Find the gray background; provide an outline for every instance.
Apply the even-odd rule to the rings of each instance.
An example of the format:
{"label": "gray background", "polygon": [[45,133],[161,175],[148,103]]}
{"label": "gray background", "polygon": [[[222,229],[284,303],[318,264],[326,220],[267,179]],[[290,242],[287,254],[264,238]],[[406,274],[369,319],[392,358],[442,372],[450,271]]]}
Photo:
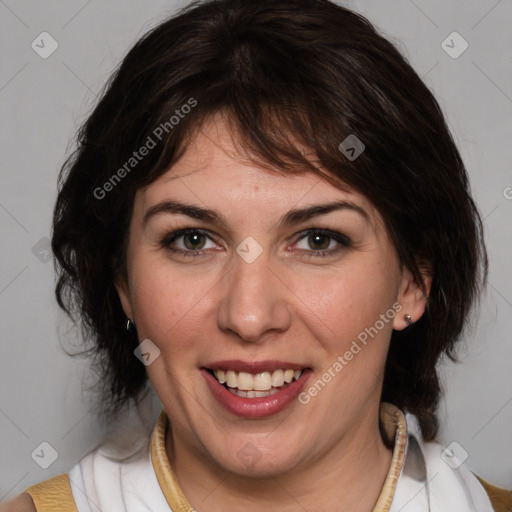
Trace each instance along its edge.
{"label": "gray background", "polygon": [[[0,281],[1,333],[2,338],[0,416],[1,447],[0,499],[12,497],[31,484],[66,471],[102,439],[106,431],[91,410],[91,396],[83,391],[89,373],[86,361],[67,357],[61,344],[72,350],[78,339],[58,309],[53,296],[53,267],[47,258],[57,174],[71,143],[76,128],[93,106],[95,98],[113,68],[138,37],[176,8],[177,2],[70,1],[0,0],[1,27],[0,82],[2,181],[0,192],[1,258]],[[512,343],[512,283],[510,265],[512,249],[512,174],[510,170],[512,147],[512,68],[509,56],[512,45],[512,0],[428,0],[354,1],[345,3],[368,17],[388,37],[398,45],[440,100],[470,173],[474,194],[484,219],[491,266],[489,288],[461,352],[462,365],[446,364],[442,370],[447,394],[440,411],[442,423],[441,441],[446,445],[456,441],[469,455],[464,464],[496,485],[512,488]],[[58,459],[47,469],[39,468],[30,455],[45,440],[58,452]],[[446,53],[440,44],[455,30],[468,42],[468,49],[455,60]],[[45,30],[58,42],[58,48],[47,60],[40,57],[30,45]],[[461,40],[448,41],[455,51],[461,48]]]}

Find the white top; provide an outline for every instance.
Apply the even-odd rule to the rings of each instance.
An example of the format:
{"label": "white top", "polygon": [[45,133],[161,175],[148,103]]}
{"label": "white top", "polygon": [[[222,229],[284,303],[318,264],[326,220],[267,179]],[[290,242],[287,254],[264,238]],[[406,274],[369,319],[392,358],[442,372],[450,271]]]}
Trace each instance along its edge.
{"label": "white top", "polygon": [[[194,510],[183,495],[174,476],[165,452],[165,433],[168,421],[163,411],[151,435],[139,430],[127,432],[106,443],[83,458],[69,473],[70,486],[79,512],[189,512]],[[387,430],[395,433],[395,445],[390,469],[374,512],[494,512],[491,503],[482,485],[463,462],[463,448],[453,443],[446,449],[436,442],[423,442],[415,416],[405,415],[391,404],[382,404],[385,409],[381,416]]]}

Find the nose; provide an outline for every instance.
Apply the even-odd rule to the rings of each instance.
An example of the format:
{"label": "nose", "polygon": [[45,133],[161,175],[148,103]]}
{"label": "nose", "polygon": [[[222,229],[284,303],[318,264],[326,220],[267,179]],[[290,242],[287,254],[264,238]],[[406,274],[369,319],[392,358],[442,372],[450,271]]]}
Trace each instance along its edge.
{"label": "nose", "polygon": [[218,304],[217,319],[218,325],[221,330],[235,332],[243,341],[253,343],[262,342],[272,332],[284,332],[290,327],[291,315],[289,300],[290,291],[279,277],[277,269],[272,269],[268,258],[263,252],[256,260],[249,263],[237,254],[234,255],[233,267],[224,280],[221,292],[222,296]]}

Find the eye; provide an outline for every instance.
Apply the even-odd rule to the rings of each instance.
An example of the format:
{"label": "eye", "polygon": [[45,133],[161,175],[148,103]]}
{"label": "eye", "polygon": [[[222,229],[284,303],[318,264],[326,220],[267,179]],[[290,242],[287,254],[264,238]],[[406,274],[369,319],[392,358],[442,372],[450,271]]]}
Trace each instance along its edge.
{"label": "eye", "polygon": [[217,248],[217,246],[211,237],[205,231],[194,228],[185,228],[173,232],[165,236],[161,242],[161,246],[166,248],[172,252],[192,257],[202,255],[204,250],[213,249]]}
{"label": "eye", "polygon": [[322,229],[310,229],[301,233],[299,238],[295,245],[301,252],[304,251],[309,254],[309,257],[322,257],[336,254],[345,248],[350,247],[351,243],[350,239],[343,234],[333,231]]}
{"label": "eye", "polygon": [[[313,228],[300,233],[299,238],[295,244],[296,248],[310,258],[315,257],[323,257],[336,254],[342,250],[351,246],[351,242],[349,238],[341,233],[325,229]],[[206,231],[195,228],[184,228],[167,234],[161,241],[160,245],[173,253],[189,257],[203,256],[207,250],[217,250],[218,246],[211,235]]]}

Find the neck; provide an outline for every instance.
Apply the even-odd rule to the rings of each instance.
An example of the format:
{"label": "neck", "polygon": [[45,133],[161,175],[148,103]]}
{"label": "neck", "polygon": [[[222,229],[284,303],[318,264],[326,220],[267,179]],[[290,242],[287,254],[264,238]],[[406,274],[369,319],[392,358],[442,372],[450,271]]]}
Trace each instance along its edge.
{"label": "neck", "polygon": [[212,463],[205,462],[205,458],[182,442],[174,432],[167,437],[167,453],[180,487],[194,509],[218,512],[229,510],[243,510],[247,512],[257,512],[277,509],[283,512],[302,510],[321,510],[327,512],[371,512],[379,496],[391,463],[392,451],[383,444],[377,421],[365,422],[366,429],[359,424],[354,426],[354,432],[347,432],[337,444],[315,458],[299,464],[290,472],[255,478],[232,473]]}

